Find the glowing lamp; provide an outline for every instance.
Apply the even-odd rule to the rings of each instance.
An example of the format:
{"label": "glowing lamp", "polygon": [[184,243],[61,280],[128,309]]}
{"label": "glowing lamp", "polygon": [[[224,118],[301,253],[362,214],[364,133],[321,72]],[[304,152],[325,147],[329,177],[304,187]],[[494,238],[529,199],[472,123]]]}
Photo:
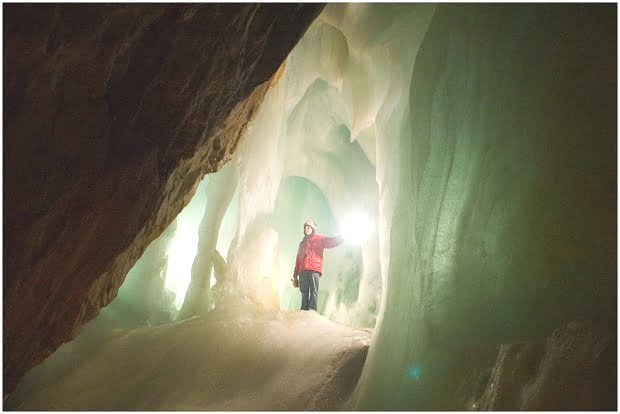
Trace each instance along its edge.
{"label": "glowing lamp", "polygon": [[372,227],[372,223],[366,215],[360,212],[352,212],[345,215],[345,216],[340,223],[340,231],[346,243],[355,244],[360,244],[366,241],[370,236]]}

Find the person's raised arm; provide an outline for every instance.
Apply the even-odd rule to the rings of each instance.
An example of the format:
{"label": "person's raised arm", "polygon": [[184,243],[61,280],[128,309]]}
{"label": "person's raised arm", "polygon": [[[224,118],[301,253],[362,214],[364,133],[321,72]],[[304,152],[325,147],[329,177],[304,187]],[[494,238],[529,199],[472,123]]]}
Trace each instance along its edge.
{"label": "person's raised arm", "polygon": [[336,235],[338,236],[330,237],[325,236],[321,239],[322,247],[325,248],[332,248],[337,246],[343,243],[345,239],[340,235]]}

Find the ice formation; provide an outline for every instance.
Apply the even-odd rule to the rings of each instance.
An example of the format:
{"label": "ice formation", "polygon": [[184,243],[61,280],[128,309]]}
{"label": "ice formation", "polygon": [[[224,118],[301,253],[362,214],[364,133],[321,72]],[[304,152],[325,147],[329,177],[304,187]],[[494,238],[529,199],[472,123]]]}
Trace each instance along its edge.
{"label": "ice formation", "polygon": [[[319,233],[330,235],[344,233],[348,237],[345,246],[325,252],[325,265],[319,298],[320,312],[336,321],[352,326],[374,327],[379,309],[382,287],[379,254],[379,191],[376,163],[375,134],[394,122],[381,117],[392,116],[393,108],[404,95],[400,83],[407,74],[405,68],[387,59],[389,37],[408,36],[412,29],[398,26],[391,36],[376,24],[372,30],[382,32],[385,39],[381,44],[371,44],[374,34],[357,34],[356,23],[367,12],[364,5],[346,7],[347,17],[340,16],[343,6],[329,6],[309,30],[284,63],[278,78],[273,83],[256,117],[248,127],[233,160],[221,171],[208,177],[206,202],[199,202],[194,199],[187,208],[199,203],[206,208],[200,223],[194,218],[194,226],[201,234],[191,273],[191,283],[186,282],[189,277],[188,264],[167,269],[166,283],[177,295],[176,306],[185,299],[179,314],[181,318],[201,313],[216,306],[215,300],[226,301],[244,297],[274,308],[295,309],[299,307],[299,293],[289,285],[297,246],[302,236],[302,223],[309,217],[319,224]],[[235,189],[239,191],[234,237],[229,246],[215,249],[230,233],[218,231]],[[210,281],[214,254],[224,259],[222,281],[212,288]],[[394,9],[382,25],[389,27],[400,9]],[[187,253],[190,248],[173,240],[169,246],[181,246],[180,251]],[[190,236],[176,236],[187,244]],[[408,9],[408,13],[416,15],[418,10]],[[398,50],[396,60],[404,59]]]}
{"label": "ice formation", "polygon": [[[130,275],[111,309],[132,297],[155,312],[144,295],[157,299],[168,319],[187,317],[243,300],[261,303],[273,311],[299,308],[299,294],[289,283],[304,220],[314,218],[321,234],[334,235],[349,228],[348,216],[360,213],[369,220],[354,220],[369,231],[362,243],[349,243],[327,252],[319,297],[319,313],[350,327],[377,328],[362,376],[349,407],[360,409],[460,409],[450,396],[467,363],[468,348],[543,335],[571,317],[600,317],[614,312],[615,277],[604,264],[614,262],[613,239],[604,224],[615,220],[607,195],[616,193],[609,183],[614,164],[607,113],[567,109],[566,101],[583,108],[588,98],[608,103],[595,78],[608,75],[593,51],[586,70],[574,48],[581,36],[576,9],[557,9],[553,26],[546,23],[546,6],[477,7],[424,4],[329,4],[285,61],[254,120],[248,127],[233,160],[222,171],[207,177],[196,194],[202,198],[202,214],[193,214],[198,253],[182,275],[169,267],[163,272],[162,245],[172,245],[172,228],[150,247]],[[171,307],[170,293],[156,280],[150,294],[130,288],[147,268],[184,298]],[[574,79],[563,58],[579,73],[586,88],[573,88]],[[151,324],[167,319],[150,316]]]}

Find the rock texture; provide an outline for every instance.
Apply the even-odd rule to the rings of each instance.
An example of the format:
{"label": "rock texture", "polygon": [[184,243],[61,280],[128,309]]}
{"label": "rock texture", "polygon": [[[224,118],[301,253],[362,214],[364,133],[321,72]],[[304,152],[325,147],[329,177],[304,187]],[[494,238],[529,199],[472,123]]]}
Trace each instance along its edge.
{"label": "rock texture", "polygon": [[169,5],[87,4],[4,4],[4,40],[4,194],[3,363],[4,393],[10,392],[22,375],[79,331],[81,326],[113,299],[126,274],[151,241],[160,234],[186,204],[203,174],[218,170],[234,151],[243,128],[258,107],[274,73],[308,26],[321,10],[322,5],[197,4]]}
{"label": "rock texture", "polygon": [[480,410],[503,411],[514,411],[518,410],[533,411],[567,410],[590,411],[608,410],[617,406],[617,335],[614,326],[605,326],[584,322],[571,322],[568,326],[555,330],[551,336],[544,341],[537,343],[511,344],[502,346],[493,372],[482,397],[472,408]]}

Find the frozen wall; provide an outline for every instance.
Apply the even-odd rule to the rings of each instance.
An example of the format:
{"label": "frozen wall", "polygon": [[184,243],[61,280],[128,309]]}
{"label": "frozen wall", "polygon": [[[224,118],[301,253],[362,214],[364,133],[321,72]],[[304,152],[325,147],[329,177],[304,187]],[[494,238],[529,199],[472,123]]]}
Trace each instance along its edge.
{"label": "frozen wall", "polygon": [[358,409],[460,409],[454,399],[456,384],[467,368],[469,352],[476,347],[541,338],[572,319],[614,320],[616,316],[616,121],[615,8],[584,5],[439,5],[415,60],[408,100],[411,131],[400,135],[390,150],[400,154],[396,180],[385,296],[375,336],[355,400]]}

